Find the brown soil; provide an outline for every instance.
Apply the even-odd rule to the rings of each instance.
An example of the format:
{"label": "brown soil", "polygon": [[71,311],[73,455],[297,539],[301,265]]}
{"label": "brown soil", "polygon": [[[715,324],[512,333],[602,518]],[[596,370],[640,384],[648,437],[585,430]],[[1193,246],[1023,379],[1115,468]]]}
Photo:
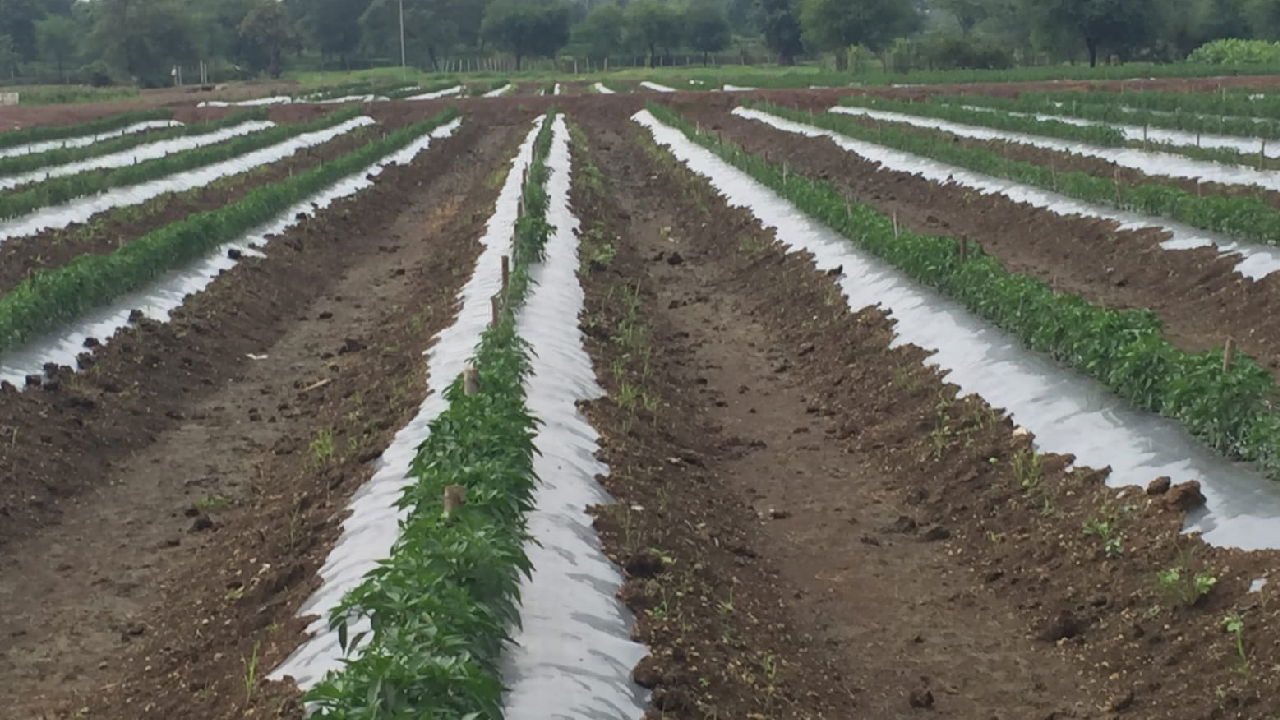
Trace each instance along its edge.
{"label": "brown soil", "polygon": [[[786,253],[746,211],[733,208],[648,142],[628,117],[644,98],[584,96],[553,100],[585,127],[591,152],[575,151],[574,205],[583,227],[588,348],[609,396],[585,406],[599,432],[617,505],[593,509],[607,551],[629,574],[620,596],[639,616],[633,635],[653,653],[633,674],[654,689],[652,719],[1113,718],[1262,720],[1280,711],[1280,587],[1248,594],[1249,582],[1276,568],[1280,553],[1223,551],[1178,534],[1183,514],[1165,495],[1105,488],[1102,473],[1069,466],[1070,457],[1033,457],[1009,420],[974,396],[958,398],[916,347],[890,348],[894,323],[876,308],[849,311],[833,279],[802,254]],[[492,179],[550,98],[522,97],[463,103],[469,116],[455,137],[435,144],[408,168],[390,169],[372,188],[269,242],[266,259],[242,262],[184,305],[169,324],[139,323],[93,353],[80,373],[56,372],[53,388],[0,394],[0,656],[0,717],[129,719],[301,717],[293,687],[260,679],[297,645],[303,624],[294,617],[338,531],[348,500],[391,437],[440,378],[425,378],[420,354],[448,321],[497,189]],[[917,214],[935,202],[951,222],[991,234],[984,244],[1014,248],[1016,238],[958,210],[955,188],[926,188],[863,166],[825,144],[738,125],[731,131],[899,210],[904,222],[942,227]],[[1060,264],[1069,281],[1091,287],[1079,244],[1098,254],[1108,233],[979,202],[992,216],[1021,230],[1029,270]],[[1207,598],[1182,603],[1154,575],[1175,566],[1217,578]],[[380,103],[373,114],[388,123],[427,116],[445,103]],[[1157,281],[1160,254],[1148,253],[1154,269],[1095,284],[1119,293]],[[1244,619],[1246,667],[1221,622],[1230,613]],[[729,128],[724,101],[703,93],[709,119]],[[1216,266],[1206,267],[1206,288],[1231,296]],[[1111,522],[1112,549],[1083,527]],[[331,433],[336,454],[327,460],[312,442]],[[1155,242],[1140,232],[1112,243]]]}
{"label": "brown soil", "polygon": [[1162,318],[1169,341],[1192,352],[1222,346],[1229,337],[1280,378],[1280,314],[1280,278],[1269,277],[1255,282],[1234,273],[1235,260],[1220,256],[1214,247],[1168,252],[1158,246],[1168,235],[1157,230],[1118,231],[1114,222],[1060,215],[993,195],[983,194],[886,169],[837,147],[827,138],[805,138],[718,111],[681,106],[705,127],[714,128],[752,152],[786,158],[789,165],[802,174],[826,179],[855,201],[866,203],[917,232],[966,237],[1003,262],[1012,271],[1033,276],[1059,289],[1110,307],[1149,308]]}
{"label": "brown soil", "polygon": [[[968,138],[943,131],[917,127],[904,123],[893,123],[849,116],[850,120],[868,127],[885,126],[912,133],[933,135],[968,148],[980,148],[1014,160],[1033,163],[1065,172],[1080,172],[1112,180],[1126,187],[1154,184],[1176,187],[1193,194],[1256,198],[1280,208],[1280,193],[1256,186],[1227,184],[1170,176],[1149,174],[1096,157],[1041,148],[1030,144]],[[1279,160],[1274,167],[1280,167]]]}
{"label": "brown soil", "polygon": [[[620,504],[596,511],[608,552],[631,573],[620,596],[640,615],[634,635],[652,647],[635,676],[655,688],[655,717],[900,718],[928,715],[961,718],[1264,718],[1280,709],[1279,595],[1273,586],[1249,595],[1248,583],[1275,565],[1280,553],[1247,553],[1210,548],[1178,533],[1183,514],[1162,497],[1104,487],[1101,472],[1068,467],[1069,457],[1042,456],[1039,472],[1014,471],[1032,457],[1008,420],[975,397],[957,398],[914,346],[889,349],[893,323],[875,308],[851,314],[831,277],[815,270],[808,256],[784,253],[745,211],[730,209],[703,184],[642,147],[621,115],[603,112],[576,118],[585,125],[604,181],[591,191],[580,153],[574,202],[584,227],[589,348],[610,397],[589,406],[612,472],[604,481]],[[1156,587],[1155,572],[1181,565],[1219,580],[1209,596],[1188,606]],[[1244,672],[1220,620],[1234,611],[1246,618],[1249,671]],[[1081,531],[1086,521],[1112,520],[1120,549],[1109,558],[1100,539]],[[639,344],[613,331],[624,322],[647,329]],[[639,404],[621,404],[623,383],[641,389]],[[634,312],[625,298],[633,291],[641,299]]]}
{"label": "brown soil", "polygon": [[206,186],[181,193],[167,193],[143,204],[100,213],[81,223],[58,229],[48,229],[36,234],[12,238],[0,244],[0,294],[10,291],[24,279],[40,271],[58,267],[81,255],[109,253],[152,231],[193,214],[217,209],[238,201],[254,189],[311,169],[326,161],[348,153],[368,141],[370,130],[357,130],[281,160],[248,172],[228,177]]}
{"label": "brown soil", "polygon": [[[451,319],[453,302],[479,249],[477,239],[497,193],[490,176],[511,157],[530,116],[477,111],[452,138],[432,145],[411,167],[388,169],[373,187],[270,241],[265,260],[245,260],[187,302],[167,325],[148,322],[124,331],[94,354],[90,368],[61,378],[57,389],[6,393],[0,408],[0,484],[5,490],[5,544],[0,550],[0,635],[8,641],[0,657],[0,718],[70,717],[82,710],[102,718],[225,718],[299,713],[291,686],[259,683],[246,701],[246,663],[256,655],[259,679],[297,645],[302,625],[293,615],[316,585],[316,571],[335,540],[349,497],[368,477],[381,451],[426,395],[421,352]],[[311,448],[321,433],[331,433],[336,454],[326,461]]]}

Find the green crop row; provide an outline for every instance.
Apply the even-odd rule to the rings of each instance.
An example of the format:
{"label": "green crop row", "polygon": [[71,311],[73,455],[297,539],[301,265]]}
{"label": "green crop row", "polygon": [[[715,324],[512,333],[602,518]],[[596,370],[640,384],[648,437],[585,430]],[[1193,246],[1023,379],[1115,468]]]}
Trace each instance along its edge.
{"label": "green crop row", "polygon": [[0,196],[0,218],[7,219],[115,188],[138,184],[159,178],[228,160],[284,141],[299,135],[335,126],[358,116],[362,111],[358,106],[338,111],[310,123],[274,126],[213,145],[196,148],[148,160],[129,166],[104,170],[92,170],[72,175],[57,177],[20,186]]}
{"label": "green crop row", "polygon": [[59,148],[41,152],[0,158],[0,176],[16,174],[80,161],[124,151],[141,145],[184,137],[191,137],[213,132],[247,122],[266,120],[269,114],[267,109],[256,109],[230,115],[215,121],[129,134],[80,147]]}
{"label": "green crop row", "polygon": [[1160,320],[1149,310],[1113,310],[1094,305],[1079,296],[1059,293],[1038,280],[1007,271],[998,261],[976,249],[962,258],[957,239],[895,231],[895,223],[869,206],[850,202],[829,182],[812,179],[768,162],[697,128],[673,110],[652,104],[648,107],[655,116],[784,196],[804,212],[848,237],[851,241],[893,265],[912,278],[957,300],[971,311],[1022,340],[1024,344],[1094,378],[1136,406],[1179,421],[1193,434],[1228,457],[1257,462],[1270,477],[1280,480],[1280,415],[1276,411],[1277,387],[1271,375],[1250,358],[1238,354],[1229,369],[1224,369],[1223,350],[1187,354],[1165,341]]}
{"label": "green crop row", "polygon": [[424,122],[394,132],[381,139],[306,172],[256,189],[234,204],[212,211],[199,213],[156,230],[107,255],[83,255],[56,269],[37,272],[0,298],[0,353],[77,317],[83,313],[141,287],[167,271],[200,258],[218,246],[235,239],[298,202],[350,174],[355,173],[456,116],[456,110],[450,109]]}
{"label": "green crop row", "polygon": [[851,117],[833,113],[811,114],[752,100],[743,100],[743,105],[798,122],[807,123],[854,138],[955,165],[970,170],[1042,188],[1085,201],[1168,218],[1198,228],[1226,233],[1240,238],[1280,246],[1280,210],[1258,198],[1192,194],[1178,187],[1154,183],[1131,185],[1077,171],[1058,171],[1050,167],[1008,158],[980,147],[966,147],[956,142],[954,136],[944,132],[906,129],[891,123],[863,124]]}
{"label": "green crop row", "polygon": [[1190,93],[1145,90],[1134,92],[1073,91],[1042,91],[1022,93],[1020,97],[1024,97],[1047,103],[1058,102],[1067,104],[1076,103],[1084,105],[1115,105],[1156,112],[1194,114],[1210,119],[1223,118],[1266,118],[1280,121],[1280,96],[1266,95],[1250,99],[1250,95],[1257,95],[1253,90],[1222,92]]}
{"label": "green crop row", "polygon": [[1038,119],[925,102],[907,102],[867,96],[844,98],[840,101],[842,105],[914,115],[1008,131],[1051,137],[1111,147],[1125,146],[1128,142],[1123,133],[1112,128],[1096,126],[1080,126],[1058,121]]}
{"label": "green crop row", "polygon": [[[498,323],[484,333],[474,359],[480,392],[468,397],[457,379],[445,391],[450,406],[434,421],[410,468],[413,481],[398,503],[409,512],[389,559],[381,563],[332,613],[329,620],[345,650],[360,652],[340,670],[330,673],[305,696],[320,720],[394,719],[471,720],[500,718],[503,689],[498,663],[512,627],[519,622],[519,576],[533,570],[523,549],[529,540],[525,517],[532,508],[536,478],[533,469],[535,420],[526,408],[523,382],[529,371],[529,348],[516,332],[516,313],[528,292],[530,265],[540,259],[548,234],[545,158],[550,144],[553,114],[548,115],[536,142],[534,157],[524,189],[524,211],[516,225],[511,281]],[[446,514],[442,498],[450,485],[465,488],[466,503]],[[348,635],[351,623],[368,618],[372,632],[366,644]]]}
{"label": "green crop row", "polygon": [[121,129],[142,122],[173,119],[172,110],[166,109],[134,111],[113,115],[87,122],[73,125],[43,126],[0,132],[0,148],[8,148],[21,145],[93,135]]}
{"label": "green crop row", "polygon": [[458,86],[459,83],[455,80],[444,80],[437,82],[419,86],[403,88],[384,93],[385,96],[392,100],[404,99],[410,97],[427,93],[438,92]]}
{"label": "green crop row", "polygon": [[1075,99],[1062,101],[1037,96],[1031,93],[1025,93],[1017,98],[1003,98],[987,96],[934,96],[931,101],[941,103],[985,107],[1010,112],[1038,113],[1079,118],[1092,121],[1170,129],[1198,133],[1213,133],[1253,138],[1280,139],[1280,122],[1271,120],[1229,116],[1207,116],[1194,113],[1177,112],[1169,113],[1141,108],[1126,109],[1115,100],[1120,96],[1114,96],[1110,102],[1092,103]]}
{"label": "green crop row", "polygon": [[1152,151],[1173,153],[1205,161],[1236,165],[1257,164],[1265,167],[1266,162],[1255,153],[1245,154],[1233,148],[1203,147],[1138,140],[1127,140],[1122,132],[1106,126],[1080,126],[1058,121],[1011,115],[999,110],[970,110],[962,107],[925,102],[905,102],[866,97],[842,98],[841,105],[889,111],[1008,131],[1077,141],[1107,147],[1126,147]]}

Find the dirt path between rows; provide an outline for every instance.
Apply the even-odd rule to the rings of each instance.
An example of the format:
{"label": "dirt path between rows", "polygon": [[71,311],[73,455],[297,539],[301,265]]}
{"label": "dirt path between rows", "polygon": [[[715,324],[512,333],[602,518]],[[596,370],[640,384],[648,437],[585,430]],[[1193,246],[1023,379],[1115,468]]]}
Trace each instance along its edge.
{"label": "dirt path between rows", "polygon": [[[455,137],[435,143],[410,167],[388,169],[373,187],[270,241],[264,261],[245,261],[185,304],[174,322],[122,333],[88,372],[64,379],[65,389],[22,393],[28,408],[67,392],[98,397],[79,431],[102,443],[117,431],[102,411],[119,401],[126,413],[162,412],[169,423],[133,438],[60,509],[57,519],[0,550],[0,634],[8,643],[0,657],[0,718],[71,717],[84,708],[94,718],[239,718],[248,713],[299,714],[291,685],[260,686],[262,677],[298,644],[302,624],[292,616],[318,582],[315,574],[337,536],[348,498],[373,471],[375,459],[427,394],[422,353],[452,317],[454,300],[479,249],[478,240],[498,189],[494,173],[505,165],[525,130],[520,117],[500,118],[469,118]],[[60,415],[23,427],[24,435],[66,430],[71,420]],[[53,440],[45,451],[64,456],[78,451]],[[212,350],[213,362],[194,366],[186,361]],[[258,666],[257,681],[245,687],[248,662]],[[101,395],[106,384],[128,388],[114,397]],[[158,388],[164,393],[155,408],[146,396]],[[177,354],[177,364],[154,356]]]}
{"label": "dirt path between rows", "polygon": [[680,106],[705,127],[714,129],[752,153],[782,158],[799,173],[828,180],[850,198],[897,218],[904,228],[927,234],[969,238],[1013,271],[1034,277],[1063,292],[1076,294],[1105,307],[1149,308],[1163,320],[1169,341],[1185,350],[1200,351],[1222,346],[1230,338],[1279,378],[1280,372],[1280,277],[1249,280],[1233,272],[1236,261],[1210,248],[1170,251],[1158,247],[1168,235],[1154,228],[1135,231],[1118,231],[1114,222],[1058,214],[991,194],[984,194],[884,168],[841,149],[827,138],[806,138],[719,111]]}
{"label": "dirt path between rows", "polygon": [[[897,130],[920,135],[931,135],[963,147],[985,150],[1017,161],[1033,163],[1062,172],[1081,172],[1112,181],[1126,187],[1155,184],[1179,188],[1191,194],[1255,198],[1280,208],[1280,192],[1253,185],[1228,184],[1164,175],[1149,174],[1094,156],[1048,149],[1025,143],[996,140],[980,140],[940,130],[916,126],[908,123],[888,122],[860,116],[846,115],[848,120],[868,128],[891,127]],[[805,107],[819,113],[828,110],[831,105]],[[1280,159],[1275,159],[1272,169],[1280,168]]]}
{"label": "dirt path between rows", "polygon": [[373,131],[358,129],[326,142],[247,172],[224,178],[211,184],[182,193],[168,193],[145,203],[97,213],[84,222],[0,241],[0,294],[7,293],[23,280],[40,271],[60,267],[77,257],[89,254],[103,255],[108,254],[154,230],[196,213],[219,209],[239,200],[255,189],[309,170],[367,143]]}
{"label": "dirt path between rows", "polygon": [[[635,129],[617,114],[583,118],[611,203],[576,190],[587,262],[589,348],[611,397],[589,408],[613,473],[604,481],[621,503],[598,511],[607,549],[630,573],[622,596],[640,616],[635,633],[654,650],[635,676],[653,688],[660,717],[901,718],[1260,718],[1277,709],[1280,592],[1249,593],[1250,583],[1280,561],[1280,553],[1224,551],[1178,535],[1183,512],[1164,496],[1104,487],[1101,473],[1070,467],[1070,457],[1032,455],[1007,418],[975,396],[957,397],[913,346],[890,349],[893,323],[875,308],[851,314],[831,276],[815,270],[808,256],[784,253],[746,212],[727,209],[702,181],[637,148]],[[1211,574],[1217,581],[1209,595],[1185,603],[1153,581],[1158,570]],[[1253,635],[1245,674],[1221,618],[1239,614]],[[1115,547],[1083,529],[1105,521]]]}
{"label": "dirt path between rows", "polygon": [[[972,578],[957,568],[946,545],[886,530],[914,511],[903,502],[896,478],[828,440],[840,423],[818,412],[820,401],[793,372],[799,350],[760,309],[782,277],[779,271],[737,253],[738,243],[768,245],[768,236],[737,212],[701,203],[695,192],[675,186],[642,155],[630,129],[615,118],[610,124],[587,123],[607,185],[618,200],[617,216],[629,218],[612,269],[624,283],[641,277],[662,368],[654,382],[690,394],[658,410],[654,423],[691,432],[676,441],[695,445],[699,493],[711,486],[726,496],[709,523],[713,542],[741,531],[748,551],[724,561],[708,553],[703,561],[715,570],[699,575],[713,601],[742,607],[787,608],[780,619],[790,630],[761,651],[758,628],[745,629],[747,647],[789,669],[785,679],[826,702],[814,702],[802,691],[787,696],[794,705],[768,707],[764,717],[906,717],[928,704],[945,717],[976,718],[995,708],[1011,717],[1045,717],[1081,706],[1086,698],[1072,679],[1073,671],[1025,637],[1009,637],[1006,626],[1018,616],[1016,605],[972,588]],[[722,717],[748,717],[753,708],[728,698],[760,689],[723,687],[705,690]],[[840,679],[804,671],[818,660],[837,669]],[[609,464],[629,468],[614,455],[620,437],[609,435]],[[686,451],[657,448],[658,457],[685,458]],[[665,479],[673,482],[687,470],[679,463]],[[610,487],[622,487],[630,478],[616,472]],[[739,570],[742,555],[760,559]],[[797,316],[809,299],[796,298]]]}

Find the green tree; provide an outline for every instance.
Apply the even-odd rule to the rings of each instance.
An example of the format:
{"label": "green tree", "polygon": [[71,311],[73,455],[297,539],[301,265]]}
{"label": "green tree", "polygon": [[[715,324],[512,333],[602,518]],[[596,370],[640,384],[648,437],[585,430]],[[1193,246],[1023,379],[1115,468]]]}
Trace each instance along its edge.
{"label": "green tree", "polygon": [[802,34],[795,0],[756,0],[755,11],[755,21],[766,45],[777,57],[779,65],[794,65],[796,56],[803,50]]}
{"label": "green tree", "polygon": [[702,53],[704,66],[708,64],[709,53],[723,51],[731,42],[731,28],[722,8],[712,0],[694,0],[685,13],[685,30],[688,43],[691,48]]}
{"label": "green tree", "polygon": [[1247,0],[1243,8],[1243,13],[1253,31],[1253,36],[1260,39],[1271,40],[1280,40],[1280,0]]}
{"label": "green tree", "polygon": [[63,82],[66,82],[65,65],[75,58],[77,50],[77,40],[79,29],[76,22],[69,17],[58,15],[51,15],[36,23],[37,43],[40,55],[44,59],[55,64],[58,73]]}
{"label": "green tree", "polygon": [[1028,7],[1037,18],[1042,31],[1047,34],[1063,32],[1073,35],[1078,42],[1083,41],[1091,66],[1096,66],[1099,52],[1104,49],[1120,50],[1128,54],[1151,39],[1159,16],[1156,0],[1029,0]]}
{"label": "green tree", "polygon": [[238,27],[239,34],[255,51],[254,70],[265,71],[273,78],[278,78],[282,71],[283,55],[286,49],[294,40],[292,24],[285,6],[278,0],[257,0]]}
{"label": "green tree", "polygon": [[835,52],[841,69],[847,66],[847,47],[860,45],[878,53],[886,49],[898,38],[918,30],[922,21],[922,15],[915,4],[901,0],[801,0],[800,21],[805,42],[818,49]]}
{"label": "green tree", "polygon": [[296,6],[302,23],[308,30],[323,58],[338,57],[344,67],[349,67],[350,56],[358,49],[361,38],[361,27],[359,21],[369,4],[369,0],[296,0]]}
{"label": "green tree", "polygon": [[634,0],[625,8],[626,36],[635,46],[647,49],[649,57],[649,67],[656,67],[657,51],[660,46],[668,49],[678,44],[682,35],[682,17],[680,11],[673,5],[663,0]]}
{"label": "green tree", "polygon": [[171,83],[171,69],[178,64],[191,62],[195,59],[196,33],[186,8],[175,0],[94,0],[101,5],[96,14],[94,40],[103,53],[103,59],[109,66],[127,74],[143,87],[158,87]]}
{"label": "green tree", "polygon": [[947,12],[956,19],[962,33],[967,36],[972,34],[974,28],[991,14],[993,9],[991,0],[934,0],[934,6]]}
{"label": "green tree", "polygon": [[594,6],[581,22],[574,27],[571,34],[574,44],[583,49],[589,58],[600,59],[608,57],[624,48],[624,34],[625,22],[623,10],[615,3],[610,2]]}
{"label": "green tree", "polygon": [[557,0],[545,0],[541,2],[532,2],[528,0],[495,0],[486,10],[482,26],[482,36],[496,47],[514,55],[518,71],[521,67],[523,58],[533,56],[552,56],[568,42],[569,34],[570,11],[567,5]]}
{"label": "green tree", "polygon": [[37,54],[37,42],[35,26],[38,20],[45,15],[45,10],[38,0],[0,0],[0,34],[9,36],[12,42],[12,46],[20,61],[36,59]]}
{"label": "green tree", "polygon": [[16,49],[14,40],[10,35],[4,34],[0,34],[0,75],[7,76],[13,79],[16,75],[20,57]]}
{"label": "green tree", "polygon": [[1245,3],[1240,0],[1183,0],[1186,4],[1176,12],[1165,12],[1158,27],[1158,44],[1166,60],[1181,60],[1194,49],[1211,40],[1227,37],[1243,38],[1252,36],[1256,33],[1247,20]]}

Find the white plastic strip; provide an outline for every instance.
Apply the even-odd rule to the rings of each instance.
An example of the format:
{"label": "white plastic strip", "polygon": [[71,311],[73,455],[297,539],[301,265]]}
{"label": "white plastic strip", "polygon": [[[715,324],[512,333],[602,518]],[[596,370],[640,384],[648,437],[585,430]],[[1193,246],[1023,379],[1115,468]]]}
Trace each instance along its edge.
{"label": "white plastic strip", "polygon": [[436,99],[460,94],[463,90],[463,86],[455,86],[443,90],[428,92],[408,97],[404,100],[425,100]]}
{"label": "white plastic strip", "polygon": [[490,91],[483,94],[483,97],[488,98],[493,98],[502,96],[513,90],[513,85],[509,82],[508,84]]}
{"label": "white plastic strip", "polygon": [[212,101],[204,101],[197,104],[199,108],[208,107],[214,108],[237,107],[249,107],[282,104],[289,104],[294,102],[293,98],[286,96],[274,96],[234,102]]}
{"label": "white plastic strip", "polygon": [[595,479],[609,469],[596,458],[598,434],[576,407],[578,402],[603,396],[583,343],[578,321],[584,307],[584,293],[578,281],[578,223],[570,208],[570,158],[567,127],[562,114],[556,118],[548,162],[548,221],[553,227],[542,262],[531,268],[533,287],[518,317],[518,334],[532,346],[531,374],[525,382],[527,408],[543,422],[535,437],[534,471],[540,480],[527,526],[533,542],[525,546],[534,571],[521,582],[521,622],[503,659],[502,675],[506,688],[503,716],[508,720],[639,718],[645,714],[647,693],[630,681],[631,671],[646,653],[645,647],[628,639],[632,617],[615,597],[623,578],[603,551],[587,511],[589,506],[614,502]]}
{"label": "white plastic strip", "polygon": [[206,185],[220,178],[241,173],[256,167],[283,159],[303,149],[320,144],[360,127],[375,124],[372,118],[361,116],[329,128],[292,137],[279,143],[215,164],[159,178],[142,184],[112,189],[100,194],[76,199],[59,206],[44,208],[26,216],[0,222],[0,244],[10,238],[33,234],[48,228],[61,228],[77,222],[82,222],[99,212],[142,203],[166,193],[181,192]]}
{"label": "white plastic strip", "polygon": [[1206,180],[1225,184],[1252,185],[1280,191],[1280,174],[1236,165],[1229,165],[1195,160],[1176,154],[1124,148],[1110,148],[1016,132],[1005,131],[904,114],[857,107],[838,106],[830,109],[834,112],[946,131],[959,136],[983,140],[998,140],[1022,143],[1057,151],[1096,157],[1150,174]]}
{"label": "white plastic strip", "polygon": [[753,91],[757,89],[753,87],[739,86],[727,84],[723,86],[723,90],[727,92],[742,92]]}
{"label": "white plastic strip", "polygon": [[558,96],[562,94],[562,87],[560,83],[555,83],[553,90],[553,95]]}
{"label": "white plastic strip", "polygon": [[677,91],[674,88],[648,81],[641,81],[639,85],[647,89],[658,92],[667,93],[672,93]]}
{"label": "white plastic strip", "polygon": [[1214,245],[1223,254],[1238,255],[1241,259],[1236,269],[1242,276],[1258,279],[1280,269],[1280,248],[1239,242],[1223,234],[1202,230],[1166,219],[1089,203],[1029,185],[971,171],[952,165],[855,139],[832,131],[778,117],[761,111],[738,107],[732,114],[761,122],[781,130],[810,137],[827,137],[840,147],[888,169],[913,174],[942,184],[953,183],[1048,210],[1060,215],[1078,215],[1116,221],[1122,231],[1153,227],[1169,233],[1170,237],[1160,245],[1167,250],[1178,250]]}
{"label": "white plastic strip", "polygon": [[615,91],[611,89],[606,86],[601,82],[597,82],[593,85],[593,89],[599,94],[615,94]]}
{"label": "white plastic strip", "polygon": [[[1207,115],[1202,113],[1188,112],[1178,112],[1154,110],[1124,106],[1119,106],[1118,109],[1123,112],[1130,113],[1148,112],[1154,115],[1166,117],[1194,117],[1209,122],[1221,120],[1260,123],[1274,122],[1275,118],[1251,116],[1217,115]],[[1055,107],[1067,107],[1064,102],[1054,102]]]}
{"label": "white plastic strip", "polygon": [[1254,154],[1265,150],[1268,157],[1280,157],[1280,144],[1272,140],[1270,149],[1266,140],[1259,138],[1250,138],[1228,135],[1198,133],[1171,129],[1122,124],[1058,115],[1005,111],[993,108],[973,106],[959,106],[969,110],[1005,114],[1018,117],[1028,117],[1043,121],[1054,121],[1082,127],[1109,127],[1121,132],[1129,141],[1147,141],[1180,145],[1189,145],[1207,148],[1224,148]]}
{"label": "white plastic strip", "polygon": [[268,238],[281,233],[298,223],[298,215],[309,216],[340,198],[350,196],[373,184],[369,177],[379,175],[386,166],[408,164],[435,139],[450,136],[462,122],[455,120],[424,136],[366,169],[353,174],[278,214],[275,219],[214,250],[204,259],[184,268],[167,273],[146,287],[90,312],[64,327],[29,342],[0,356],[0,378],[23,388],[25,376],[42,374],[46,362],[75,368],[77,355],[84,351],[84,341],[91,337],[107,343],[118,329],[125,326],[132,311],[139,310],[148,318],[166,323],[172,311],[182,305],[187,297],[202,290],[222,272],[234,266],[237,261],[229,256],[229,251],[237,250],[246,255],[262,255],[255,248],[266,244]]}
{"label": "white plastic strip", "polygon": [[995,407],[1006,407],[1019,424],[1034,432],[1040,451],[1073,454],[1082,465],[1113,468],[1108,482],[1113,485],[1144,485],[1162,475],[1177,481],[1198,480],[1209,503],[1190,517],[1187,530],[1203,532],[1206,540],[1218,545],[1255,549],[1280,547],[1280,483],[1270,481],[1246,464],[1228,462],[1188,435],[1178,423],[1130,407],[1100,384],[1023,347],[1016,339],[979,319],[954,302],[920,286],[881,261],[859,251],[852,242],[797,210],[792,204],[644,111],[634,117],[693,171],[705,175],[730,204],[749,209],[764,226],[776,228],[779,243],[812,253],[818,269],[844,268],[840,282],[851,310],[880,304],[894,315],[897,344],[911,343],[934,352],[929,361],[948,372],[947,379],[966,393],[977,393]]}
{"label": "white plastic strip", "polygon": [[175,127],[182,126],[181,122],[167,120],[165,121],[146,121],[115,130],[92,135],[46,141],[0,149],[0,158],[38,153],[58,149],[88,146],[104,140],[154,129]]}
{"label": "white plastic strip", "polygon": [[[312,633],[270,677],[278,680],[290,675],[303,690],[313,687],[327,672],[342,667],[343,653],[336,633],[328,629],[328,614],[348,592],[358,586],[378,562],[389,556],[406,514],[394,505],[411,481],[408,473],[417,448],[429,434],[429,426],[448,406],[442,391],[462,373],[491,317],[490,299],[501,287],[501,256],[510,253],[511,233],[517,218],[522,178],[531,160],[537,130],[535,126],[521,146],[511,166],[481,241],[482,251],[470,278],[460,293],[461,306],[452,326],[441,331],[426,360],[432,391],[423,402],[417,415],[399,431],[378,462],[373,477],[354,496],[340,537],[320,571],[321,587],[300,609],[300,616],[319,615],[309,628]],[[352,636],[369,628],[366,621],[351,627]]]}
{"label": "white plastic strip", "polygon": [[363,103],[388,101],[388,98],[370,94],[363,95],[352,95],[343,97],[318,100],[296,101],[294,102],[309,102],[317,104]]}
{"label": "white plastic strip", "polygon": [[122,167],[180,152],[218,143],[230,138],[252,133],[276,125],[268,121],[251,121],[201,134],[177,138],[141,145],[119,152],[95,157],[76,162],[44,168],[0,178],[0,189],[6,189],[29,183],[93,170]]}

